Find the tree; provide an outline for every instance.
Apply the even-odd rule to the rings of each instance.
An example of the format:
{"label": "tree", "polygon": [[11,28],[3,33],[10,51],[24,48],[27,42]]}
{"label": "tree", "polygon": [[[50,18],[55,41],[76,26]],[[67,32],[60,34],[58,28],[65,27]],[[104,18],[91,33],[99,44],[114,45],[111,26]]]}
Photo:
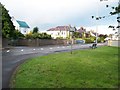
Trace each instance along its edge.
{"label": "tree", "polygon": [[80,38],[80,33],[78,32],[74,32],[73,35],[75,38]]}
{"label": "tree", "polygon": [[38,27],[34,27],[33,29],[33,33],[38,33],[39,30]]}
{"label": "tree", "polygon": [[2,7],[2,37],[4,38],[8,38],[9,39],[14,38],[15,27],[14,26],[11,20],[11,18],[8,12],[10,11],[6,10],[6,9],[0,2],[0,4]]}
{"label": "tree", "polygon": [[75,31],[77,31],[77,28],[74,26]]}
{"label": "tree", "polygon": [[21,39],[25,37],[20,31],[16,30],[15,30],[13,38],[16,39]]}
{"label": "tree", "polygon": [[111,15],[119,14],[120,12],[120,4],[116,7],[111,7],[116,10],[114,12],[110,12]]}

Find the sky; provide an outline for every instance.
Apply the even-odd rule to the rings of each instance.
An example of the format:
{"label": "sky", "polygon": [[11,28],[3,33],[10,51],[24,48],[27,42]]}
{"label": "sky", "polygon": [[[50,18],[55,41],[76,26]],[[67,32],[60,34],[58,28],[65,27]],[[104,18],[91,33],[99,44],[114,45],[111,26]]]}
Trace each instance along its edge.
{"label": "sky", "polygon": [[100,0],[0,0],[0,2],[4,5],[7,10],[9,10],[9,13],[12,18],[12,15],[15,19],[27,22],[27,23],[30,27],[31,31],[36,25],[39,29],[39,31],[44,31],[57,26],[64,26],[69,25],[74,26],[78,28],[83,27],[87,29],[88,30],[96,30],[96,26],[98,26],[98,33],[106,34],[110,34],[113,33],[112,29],[108,29],[108,26],[111,25],[116,25],[117,27],[117,23],[116,19],[117,15],[108,17],[100,20],[96,22],[96,20],[91,18],[91,16],[108,16],[109,14],[109,12],[113,11],[110,7],[108,8],[104,7],[107,5],[113,6],[117,6],[118,2],[118,0],[112,0],[104,1],[100,2]]}

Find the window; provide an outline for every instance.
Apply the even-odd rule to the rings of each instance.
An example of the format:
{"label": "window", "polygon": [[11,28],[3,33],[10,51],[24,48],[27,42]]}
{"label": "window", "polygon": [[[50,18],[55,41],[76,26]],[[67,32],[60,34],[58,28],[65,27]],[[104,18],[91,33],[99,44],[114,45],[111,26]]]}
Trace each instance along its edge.
{"label": "window", "polygon": [[24,33],[26,33],[26,30],[24,30]]}

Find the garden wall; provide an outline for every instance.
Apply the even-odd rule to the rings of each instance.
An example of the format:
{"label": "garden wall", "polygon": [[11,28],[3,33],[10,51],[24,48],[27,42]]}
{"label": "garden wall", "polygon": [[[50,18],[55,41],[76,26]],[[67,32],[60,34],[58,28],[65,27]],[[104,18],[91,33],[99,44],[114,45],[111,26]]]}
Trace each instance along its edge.
{"label": "garden wall", "polygon": [[18,40],[16,45],[19,46],[38,46],[51,45],[66,45],[67,44],[67,40],[53,39],[20,39]]}

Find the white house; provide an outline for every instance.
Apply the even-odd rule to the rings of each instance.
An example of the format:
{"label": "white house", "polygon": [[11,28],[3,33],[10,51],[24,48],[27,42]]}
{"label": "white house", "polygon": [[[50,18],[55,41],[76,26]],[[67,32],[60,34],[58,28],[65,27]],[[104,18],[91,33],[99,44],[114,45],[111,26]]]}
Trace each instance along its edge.
{"label": "white house", "polygon": [[19,31],[23,34],[24,34],[24,35],[29,33],[30,32],[30,28],[26,22],[24,21],[22,21],[16,20],[13,16],[12,19],[11,19],[13,23],[13,24],[15,27],[15,29]]}
{"label": "white house", "polygon": [[60,37],[64,39],[68,38],[70,33],[69,28],[69,26],[57,26],[57,27],[49,29],[48,31],[47,29],[47,34],[50,34],[52,38],[57,39],[55,38],[60,38]]}

